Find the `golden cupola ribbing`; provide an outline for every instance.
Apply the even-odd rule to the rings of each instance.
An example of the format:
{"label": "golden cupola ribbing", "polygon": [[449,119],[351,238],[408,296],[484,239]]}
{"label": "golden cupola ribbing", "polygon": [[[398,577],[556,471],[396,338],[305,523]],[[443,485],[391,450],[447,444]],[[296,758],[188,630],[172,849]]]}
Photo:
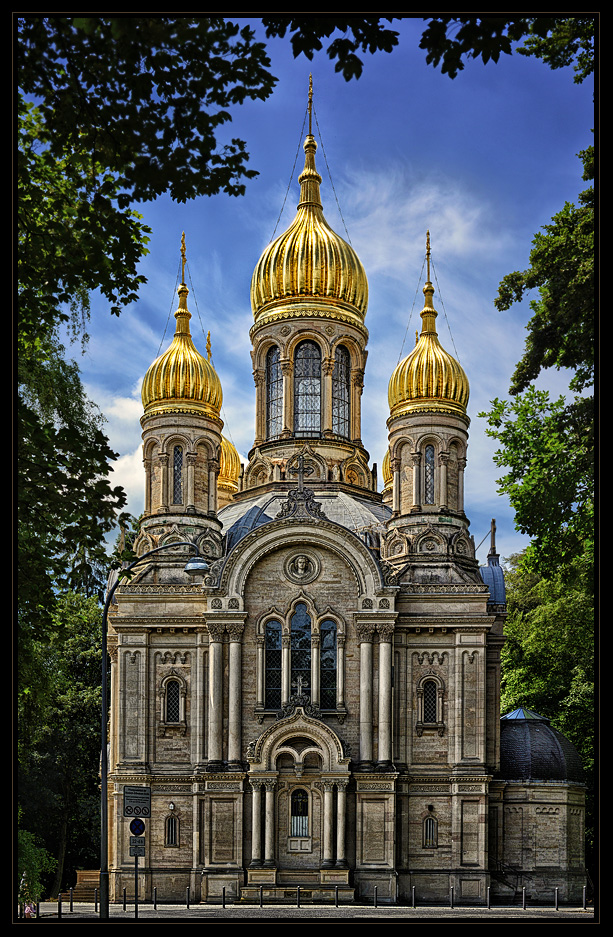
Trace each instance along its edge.
{"label": "golden cupola ribbing", "polygon": [[427,281],[424,287],[425,304],[421,313],[422,321],[422,331],[412,352],[396,367],[389,381],[388,396],[391,418],[410,412],[428,410],[465,415],[469,397],[469,384],[465,373],[458,361],[443,348],[439,341],[436,329],[437,313],[433,306],[432,299],[434,289],[430,280],[430,239],[427,234]]}
{"label": "golden cupola ribbing", "polygon": [[[222,390],[219,378],[210,361],[210,352],[206,359],[197,351],[190,333],[189,322],[191,315],[187,307],[188,289],[183,281],[178,289],[179,306],[175,314],[176,329],[171,346],[150,367],[144,377],[141,394],[145,415],[166,412],[183,412],[198,411],[219,420],[222,403]],[[183,257],[183,280],[185,262]]]}
{"label": "golden cupola ribbing", "polygon": [[309,132],[304,143],[305,167],[299,178],[301,192],[295,219],[286,232],[273,241],[264,251],[253,273],[251,288],[251,301],[255,324],[278,320],[309,316],[323,317],[347,321],[363,326],[368,304],[368,284],[364,268],[352,247],[334,232],[324,217],[320,194],[321,177],[315,167],[315,156],[317,145],[309,124]]}

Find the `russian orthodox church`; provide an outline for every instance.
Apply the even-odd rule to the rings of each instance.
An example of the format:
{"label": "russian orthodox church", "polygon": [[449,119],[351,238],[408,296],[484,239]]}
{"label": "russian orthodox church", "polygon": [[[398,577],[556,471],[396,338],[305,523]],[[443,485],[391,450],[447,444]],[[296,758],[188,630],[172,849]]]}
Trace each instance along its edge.
{"label": "russian orthodox church", "polygon": [[[315,157],[317,145],[309,125],[296,218],[266,249],[255,267],[251,285],[255,436],[246,466],[223,433],[221,384],[210,358],[198,352],[191,337],[187,287],[181,282],[173,343],[150,367],[142,384],[142,432],[147,497],[134,552],[144,560],[133,577],[116,590],[107,639],[112,662],[109,775],[109,858],[111,901],[135,887],[129,824],[122,807],[124,786],[149,787],[152,802],[139,874],[139,898],[189,900],[295,901],[297,885],[304,901],[332,900],[398,902],[447,900],[452,886],[457,902],[486,903],[487,896],[507,898],[524,885],[533,897],[577,899],[584,883],[582,771],[575,751],[543,718],[522,709],[500,719],[500,659],[506,610],[503,573],[493,535],[486,567],[479,567],[464,505],[464,474],[467,464],[469,382],[460,364],[442,347],[437,333],[428,239],[421,335],[389,378],[389,446],[382,463],[383,491],[362,442],[360,405],[367,354],[368,279],[355,250],[332,230],[323,214]],[[207,563],[193,581],[183,568],[196,549]]]}

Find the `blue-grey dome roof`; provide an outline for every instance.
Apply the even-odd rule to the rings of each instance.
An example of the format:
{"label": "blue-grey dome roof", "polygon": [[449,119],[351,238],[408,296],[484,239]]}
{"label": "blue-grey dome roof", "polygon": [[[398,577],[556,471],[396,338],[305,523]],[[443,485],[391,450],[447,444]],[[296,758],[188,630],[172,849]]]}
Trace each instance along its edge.
{"label": "blue-grey dome roof", "polygon": [[[377,530],[383,530],[383,526],[391,514],[390,508],[378,501],[354,496],[341,491],[320,492],[316,490],[315,499],[327,519],[352,531],[370,546],[374,546]],[[218,516],[222,523],[226,537],[226,548],[228,552],[245,536],[252,530],[275,519],[287,500],[287,491],[270,491],[255,497],[234,501],[219,511]]]}
{"label": "blue-grey dome roof", "polygon": [[499,563],[499,555],[489,553],[487,560],[487,565],[479,568],[482,580],[489,589],[490,593],[490,604],[502,605],[506,604],[506,591],[503,570]]}
{"label": "blue-grey dome roof", "polygon": [[500,770],[496,777],[508,780],[573,781],[581,783],[584,779],[584,773],[580,758],[574,746],[565,736],[550,725],[549,719],[525,708],[519,708],[501,718],[500,759]]}

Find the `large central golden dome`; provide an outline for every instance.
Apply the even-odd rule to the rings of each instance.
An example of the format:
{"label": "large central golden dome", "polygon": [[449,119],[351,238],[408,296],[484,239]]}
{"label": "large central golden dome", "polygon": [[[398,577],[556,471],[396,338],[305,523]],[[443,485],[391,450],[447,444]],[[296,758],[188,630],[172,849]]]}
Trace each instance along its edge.
{"label": "large central golden dome", "polygon": [[429,240],[428,236],[428,279],[423,289],[425,302],[422,312],[422,331],[412,352],[398,364],[391,376],[388,387],[388,398],[391,418],[411,412],[430,410],[453,413],[465,416],[469,397],[469,381],[460,363],[441,346],[435,326],[437,314],[432,302],[434,291],[429,275]]}
{"label": "large central golden dome", "polygon": [[251,302],[255,323],[306,316],[316,316],[343,320],[363,325],[368,303],[368,285],[364,268],[352,247],[334,232],[324,217],[320,195],[321,176],[317,172],[315,165],[316,140],[310,132],[304,142],[305,168],[299,178],[301,193],[296,217],[286,232],[272,242],[264,251],[253,273],[251,288]]}

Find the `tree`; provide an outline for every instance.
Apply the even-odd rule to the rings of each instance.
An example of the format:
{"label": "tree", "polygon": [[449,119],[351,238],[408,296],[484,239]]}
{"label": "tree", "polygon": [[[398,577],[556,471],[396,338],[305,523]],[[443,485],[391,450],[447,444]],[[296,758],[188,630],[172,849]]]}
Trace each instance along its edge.
{"label": "tree", "polygon": [[572,741],[583,761],[588,789],[587,842],[592,845],[594,830],[593,803],[594,757],[594,646],[593,553],[590,546],[577,554],[563,572],[544,578],[536,572],[526,553],[513,555],[506,562],[505,577],[509,615],[505,627],[505,643],[501,655],[502,677],[501,710],[506,713],[522,705],[549,718],[554,726]]}
{"label": "tree", "polygon": [[54,898],[75,867],[96,865],[99,855],[99,781],[100,729],[101,611],[97,599],[69,592],[58,601],[52,634],[46,640],[33,643],[33,651],[38,659],[38,670],[52,673],[53,677],[36,725],[29,724],[27,736],[22,735],[23,749],[20,764],[19,789],[22,830],[36,832],[41,844],[55,859],[54,880],[46,879],[49,892]]}
{"label": "tree", "polygon": [[[490,61],[497,62],[502,54],[518,54],[540,58],[553,69],[572,65],[575,71],[575,82],[581,82],[594,71],[594,43],[595,17],[516,17],[507,19],[499,17],[431,17],[420,41],[420,48],[427,50],[426,62],[435,66],[441,65],[441,72],[454,79],[464,67],[464,60],[481,58],[485,65]],[[524,39],[524,45],[518,45]]]}
{"label": "tree", "polygon": [[[507,275],[501,283],[495,306],[504,311],[531,290],[538,289],[538,298],[529,302],[534,314],[527,327],[526,350],[515,371],[510,389],[513,401],[493,400],[489,413],[479,414],[489,420],[486,432],[501,444],[493,459],[508,472],[498,480],[500,491],[508,495],[515,512],[517,528],[534,539],[529,556],[543,574],[552,575],[581,555],[593,536],[594,490],[594,419],[593,398],[589,393],[594,377],[594,195],[592,186],[580,194],[578,207],[568,203],[534,239],[529,269]],[[563,396],[553,403],[545,391],[537,391],[532,384],[545,368],[565,368],[573,372],[568,388],[576,394],[568,401]],[[584,164],[584,180],[594,177],[592,148],[581,154]]]}

